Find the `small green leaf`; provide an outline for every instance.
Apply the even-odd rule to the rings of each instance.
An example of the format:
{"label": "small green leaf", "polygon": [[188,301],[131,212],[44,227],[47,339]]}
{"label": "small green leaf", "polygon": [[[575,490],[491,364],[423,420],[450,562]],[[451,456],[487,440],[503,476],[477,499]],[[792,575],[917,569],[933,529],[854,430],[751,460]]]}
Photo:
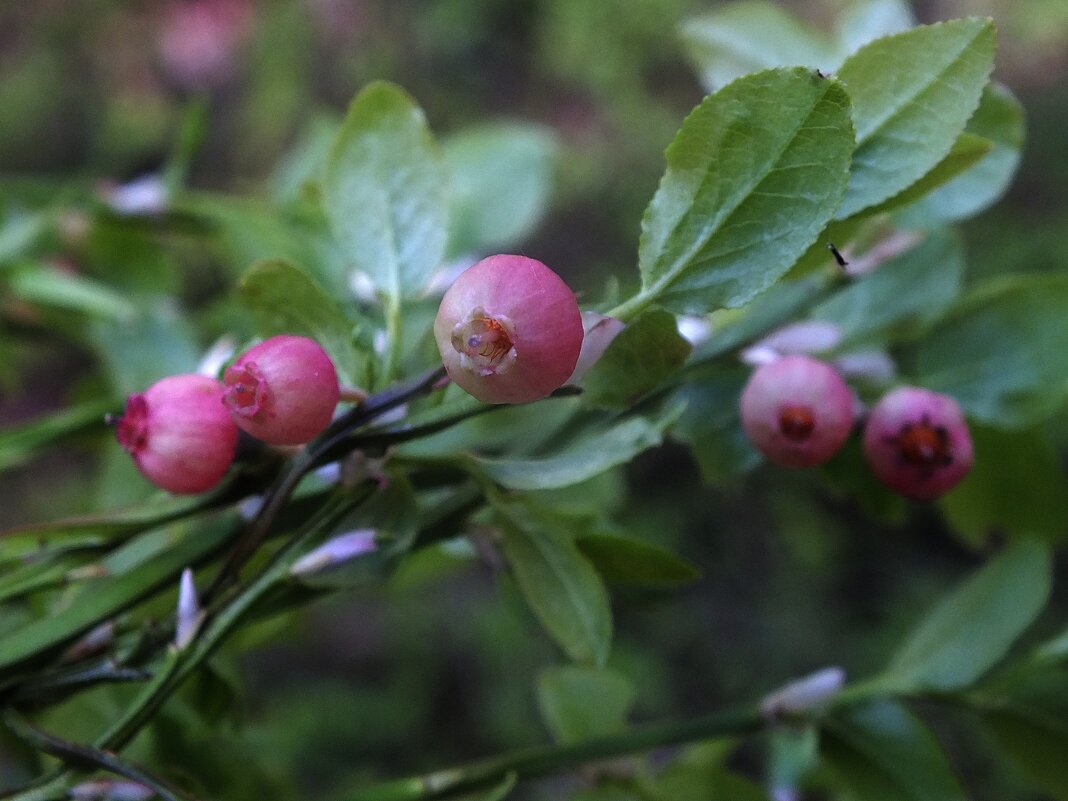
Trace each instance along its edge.
{"label": "small green leaf", "polygon": [[353,101],[328,158],[322,186],[325,213],[334,232],[355,268],[367,274],[377,287],[389,297],[400,299],[419,294],[444,256],[447,233],[447,174],[442,157],[432,138],[422,111],[404,91],[390,83],[376,82],[367,86]]}
{"label": "small green leaf", "polygon": [[525,599],[546,631],[573,660],[602,666],[608,656],[612,633],[612,620],[608,594],[598,574],[577,548],[563,522],[548,510],[521,499],[506,500],[499,497],[491,499],[502,533],[501,546]]}
{"label": "small green leaf", "polygon": [[971,168],[936,189],[901,214],[901,220],[907,224],[927,226],[940,222],[960,220],[975,215],[991,205],[1005,192],[1019,164],[1025,136],[1024,108],[1007,87],[997,83],[991,83],[985,88],[978,108],[967,124],[966,132],[979,136],[992,143],[992,149]]}
{"label": "small green leaf", "polygon": [[1045,605],[1051,588],[1051,557],[1048,547],[1028,540],[1011,546],[940,601],[906,640],[889,664],[884,675],[894,687],[948,690],[968,686],[1001,660],[1024,630],[1031,624]]}
{"label": "small green leaf", "polygon": [[275,259],[257,263],[246,272],[239,283],[242,299],[253,315],[261,335],[290,334],[307,336],[318,341],[331,357],[339,373],[345,380],[363,385],[367,384],[368,356],[356,349],[354,335],[356,328],[347,318],[338,303],[306,273],[294,265],[282,260]]}
{"label": "small green leaf", "polygon": [[122,295],[107,286],[87,277],[38,266],[26,266],[12,271],[8,279],[9,287],[13,294],[31,303],[124,321],[136,315],[136,307]]}
{"label": "small green leaf", "polygon": [[682,405],[676,405],[653,417],[628,417],[601,430],[591,432],[574,440],[556,453],[540,457],[522,458],[505,458],[471,457],[471,461],[496,482],[509,489],[524,490],[556,489],[579,483],[629,461],[638,454],[661,443],[665,430],[677,420],[683,410]]}
{"label": "small green leaf", "polygon": [[722,765],[723,757],[718,753],[721,749],[718,745],[708,746],[690,746],[683,756],[675,760],[654,779],[642,783],[642,801],[679,801],[693,799],[703,801],[768,801],[768,797],[762,789],[750,779],[729,770]]}
{"label": "small green leaf", "polygon": [[741,366],[705,368],[678,390],[677,397],[686,402],[686,410],[671,433],[673,437],[687,444],[691,449],[705,482],[714,484],[736,478],[754,468],[760,463],[761,457],[750,443],[741,426],[739,410],[739,397],[751,371]]}
{"label": "small green leaf", "polygon": [[643,219],[639,256],[642,292],[623,309],[658,303],[677,313],[705,313],[722,306],[741,306],[784,274],[810,246],[838,207],[848,176],[853,140],[848,97],[838,82],[801,69],[779,69],[744,77],[704,100],[688,117],[666,153],[667,169]]}
{"label": "small green leaf", "polygon": [[449,252],[453,254],[479,253],[519,243],[535,229],[546,211],[557,144],[550,131],[536,126],[498,123],[464,130],[443,142],[444,155],[450,178],[451,213],[452,227]]}
{"label": "small green leaf", "polygon": [[836,784],[848,792],[849,797],[869,801],[965,801],[966,797],[944,754],[929,730],[900,704],[889,701],[880,701],[838,712],[825,723],[820,752]]}
{"label": "small green leaf", "polygon": [[609,584],[648,587],[673,587],[694,582],[701,577],[700,571],[693,565],[660,546],[627,537],[592,532],[578,535],[575,541],[580,550]]}
{"label": "small green leaf", "polygon": [[0,225],[0,266],[23,255],[33,246],[46,230],[49,222],[48,217],[44,214],[36,213],[34,214],[19,214],[8,216]]}
{"label": "small green leaf", "polygon": [[847,88],[853,103],[853,121],[856,128],[856,144],[849,185],[836,217],[843,219],[891,198],[924,176],[946,156],[976,108],[992,67],[995,49],[995,30],[991,20],[967,19],[929,25],[873,41],[848,58],[837,74]]}
{"label": "small green leaf", "polygon": [[917,349],[915,383],[955,397],[967,415],[995,427],[1012,429],[1034,425],[1060,408],[1068,394],[1068,327],[1063,322],[1068,303],[1068,278],[1062,275],[1032,276],[1009,276],[994,280],[973,291],[928,333]]}
{"label": "small green leaf", "polygon": [[959,294],[963,280],[964,266],[963,248],[958,237],[947,231],[933,232],[921,243],[844,288],[812,310],[812,318],[833,322],[839,326],[845,343],[869,340],[891,329],[914,340],[926,327],[940,316]]}
{"label": "small green leaf", "polygon": [[640,315],[617,335],[583,380],[583,403],[594,408],[625,409],[632,406],[645,395],[655,389],[681,367],[691,351],[691,346],[679,333],[675,316],[663,310],[649,310]]}
{"label": "small green leaf", "polygon": [[695,65],[705,88],[710,92],[716,91],[741,76],[770,68],[801,66],[831,70],[835,62],[834,48],[826,37],[777,5],[763,0],[749,0],[726,5],[685,21],[680,28],[680,34],[691,60]]}
{"label": "small green leaf", "polygon": [[569,665],[545,670],[538,679],[538,701],[543,720],[557,742],[567,744],[615,733],[623,729],[637,693],[631,682],[624,676],[608,669],[577,665]]}
{"label": "small green leaf", "polygon": [[1068,479],[1059,454],[1040,429],[1007,432],[980,425],[972,425],[970,429],[976,456],[972,468],[962,481],[938,502],[952,527],[967,541],[979,547],[985,545],[989,536],[995,533],[1018,537],[1035,537],[1049,541],[1060,541],[1067,533],[1062,521],[1063,510],[1068,509]]}

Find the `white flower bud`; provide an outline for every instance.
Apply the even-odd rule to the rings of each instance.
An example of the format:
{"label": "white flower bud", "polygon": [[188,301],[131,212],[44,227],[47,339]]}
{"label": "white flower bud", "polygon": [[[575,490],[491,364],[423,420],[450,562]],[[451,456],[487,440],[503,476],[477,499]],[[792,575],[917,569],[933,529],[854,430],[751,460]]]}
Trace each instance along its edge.
{"label": "white flower bud", "polygon": [[184,650],[192,641],[200,627],[204,617],[204,612],[200,607],[191,569],[186,568],[181,575],[177,607],[175,638],[174,645],[179,650]]}
{"label": "white flower bud", "polygon": [[819,707],[837,695],[844,685],[846,678],[844,670],[839,667],[830,667],[815,672],[787,684],[765,697],[760,705],[762,713],[767,720],[774,721],[786,716],[801,714]]}
{"label": "white flower bud", "polygon": [[372,529],[359,529],[335,537],[301,557],[289,569],[290,575],[296,577],[313,575],[375,550],[376,546],[375,541],[376,531]]}

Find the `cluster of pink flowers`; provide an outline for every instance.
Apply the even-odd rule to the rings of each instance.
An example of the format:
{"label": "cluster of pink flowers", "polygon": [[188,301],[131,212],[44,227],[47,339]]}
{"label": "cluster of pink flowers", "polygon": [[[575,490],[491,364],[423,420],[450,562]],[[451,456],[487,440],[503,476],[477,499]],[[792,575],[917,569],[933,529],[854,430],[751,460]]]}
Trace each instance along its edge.
{"label": "cluster of pink flowers", "polygon": [[[854,395],[839,373],[828,364],[805,355],[789,355],[756,368],[741,395],[740,408],[743,427],[754,446],[770,460],[783,466],[798,467],[817,465],[829,460],[846,442],[854,426]],[[968,472],[973,462],[973,449],[968,427],[958,404],[950,397],[923,388],[906,386],[887,393],[868,413],[863,432],[863,446],[867,464],[877,478],[888,487],[908,497],[925,500],[938,497],[957,484]]]}

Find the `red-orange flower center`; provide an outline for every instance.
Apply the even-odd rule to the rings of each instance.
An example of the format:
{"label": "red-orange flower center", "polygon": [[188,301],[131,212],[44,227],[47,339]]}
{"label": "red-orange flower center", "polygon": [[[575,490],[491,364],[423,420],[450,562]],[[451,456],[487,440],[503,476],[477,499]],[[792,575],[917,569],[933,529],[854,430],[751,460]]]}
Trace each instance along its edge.
{"label": "red-orange flower center", "polygon": [[779,430],[785,438],[793,442],[802,442],[808,439],[815,427],[815,421],[810,406],[790,405],[781,408],[779,414]]}
{"label": "red-orange flower center", "polygon": [[945,427],[932,425],[926,417],[920,422],[904,424],[895,440],[902,458],[906,463],[918,467],[933,467],[947,465],[953,462],[948,432]]}

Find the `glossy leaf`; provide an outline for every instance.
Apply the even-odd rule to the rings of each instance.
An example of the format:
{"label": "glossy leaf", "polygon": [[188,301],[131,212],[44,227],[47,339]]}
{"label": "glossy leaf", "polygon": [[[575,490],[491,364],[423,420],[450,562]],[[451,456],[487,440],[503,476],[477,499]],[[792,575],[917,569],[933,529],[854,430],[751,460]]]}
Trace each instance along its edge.
{"label": "glossy leaf", "polygon": [[682,406],[676,405],[653,417],[631,416],[614,424],[588,433],[575,439],[558,452],[541,457],[521,458],[471,457],[472,462],[494,481],[509,489],[524,490],[556,489],[580,483],[612,468],[628,462],[639,453],[661,443],[665,430],[678,419],[683,410]]}
{"label": "glossy leaf", "polygon": [[700,571],[693,565],[658,545],[631,538],[595,532],[579,534],[575,540],[580,550],[609,584],[646,587],[672,587],[691,583],[700,578]]}
{"label": "glossy leaf", "polygon": [[244,274],[240,284],[242,298],[256,320],[260,335],[290,334],[306,336],[318,341],[331,357],[343,380],[365,384],[369,357],[355,348],[355,326],[347,318],[336,300],[299,267],[277,259],[256,263]]}
{"label": "glossy leaf", "polygon": [[440,153],[432,138],[422,111],[404,91],[390,83],[376,82],[366,87],[353,101],[328,158],[322,185],[324,209],[333,231],[355,269],[366,274],[376,286],[390,298],[412,297],[421,291],[444,256],[447,232],[447,173]]}
{"label": "glossy leaf", "polygon": [[985,426],[972,425],[971,430],[976,456],[972,469],[958,486],[940,500],[940,506],[952,527],[969,542],[981,548],[993,534],[1020,538],[1033,537],[1051,541],[1062,540],[1068,533],[1063,523],[1063,510],[1068,509],[1068,478],[1059,455],[1041,430],[1003,431]]}
{"label": "glossy leaf", "polygon": [[625,676],[611,670],[580,665],[568,665],[547,670],[540,675],[537,686],[539,706],[544,722],[558,743],[573,743],[618,732],[623,729],[636,695],[635,688]]}
{"label": "glossy leaf", "polygon": [[603,354],[583,379],[583,403],[594,408],[627,409],[674,374],[683,364],[690,353],[692,347],[679,333],[675,316],[663,310],[650,310],[641,315],[623,329],[611,342]]}
{"label": "glossy leaf", "polygon": [[925,26],[873,41],[848,58],[836,74],[847,87],[853,102],[853,119],[856,130],[856,145],[848,188],[837,215],[840,220],[889,199],[924,176],[947,155],[976,108],[994,62],[995,32],[991,20],[965,19]]}
{"label": "glossy leaf", "polygon": [[728,4],[686,21],[680,26],[680,35],[706,89],[714,92],[741,76],[769,68],[799,66],[832,69],[835,63],[834,48],[825,36],[776,4],[759,0]]}
{"label": "glossy leaf", "polygon": [[1017,639],[1031,624],[1045,605],[1051,588],[1051,556],[1047,546],[1028,541],[1012,545],[942,599],[905,641],[887,667],[884,678],[895,687],[949,690],[970,685],[1003,658]]}
{"label": "glossy leaf", "polygon": [[918,348],[915,377],[919,384],[954,397],[968,416],[999,428],[1021,428],[1037,422],[1059,409],[1068,395],[1068,327],[1063,324],[1068,303],[1068,279],[1061,275],[1008,277],[991,282],[972,292],[922,340]]}
{"label": "glossy leaf", "polygon": [[839,82],[802,69],[778,69],[747,76],[705,99],[688,117],[666,153],[667,169],[643,219],[639,256],[642,286],[637,302],[656,302],[675,312],[704,313],[722,306],[741,306],[784,274],[815,240],[837,208],[847,180],[853,140],[848,97]]}
{"label": "glossy leaf", "polygon": [[558,145],[549,130],[530,125],[494,124],[464,130],[443,142],[444,156],[449,175],[451,234],[449,250],[453,255],[490,252],[494,249],[519,243],[535,229],[546,211],[551,185],[553,161]]}
{"label": "glossy leaf", "polygon": [[836,785],[847,791],[848,796],[866,801],[965,801],[966,797],[944,754],[929,730],[900,704],[890,701],[881,701],[840,711],[824,725],[820,753]]}
{"label": "glossy leaf", "polygon": [[573,660],[603,666],[608,654],[612,633],[612,621],[608,595],[598,574],[577,548],[562,521],[548,510],[519,499],[509,500],[495,498],[494,509],[502,533],[501,546],[526,601],[546,631]]}

